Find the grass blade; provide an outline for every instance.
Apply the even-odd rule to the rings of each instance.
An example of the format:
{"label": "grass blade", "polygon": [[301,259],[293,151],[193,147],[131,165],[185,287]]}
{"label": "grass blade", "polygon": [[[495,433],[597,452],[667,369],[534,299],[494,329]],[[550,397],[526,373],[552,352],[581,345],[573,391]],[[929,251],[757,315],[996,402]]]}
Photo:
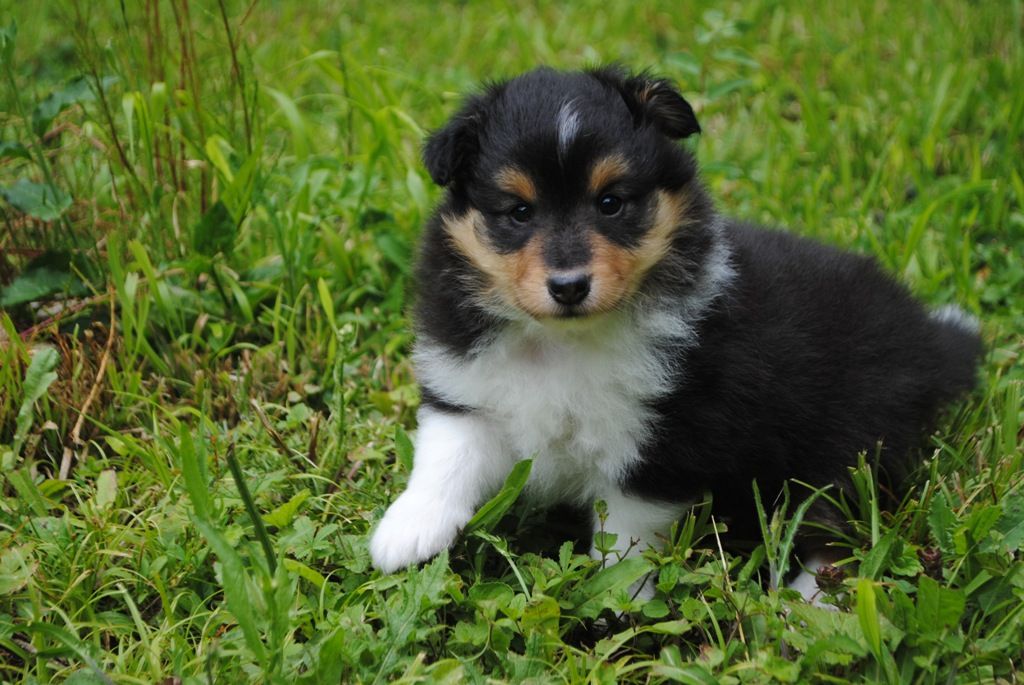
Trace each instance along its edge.
{"label": "grass blade", "polygon": [[517,463],[507,477],[503,486],[497,495],[483,505],[469,521],[464,530],[467,535],[479,530],[489,531],[497,524],[508,510],[513,505],[520,495],[529,478],[532,466],[532,460],[524,460]]}
{"label": "grass blade", "polygon": [[276,573],[276,556],[271,542],[263,521],[257,510],[254,502],[245,482],[240,466],[235,455],[235,450],[233,442],[229,447],[226,459],[233,478],[247,512],[254,526],[256,536],[264,552],[271,576]]}
{"label": "grass blade", "polygon": [[267,655],[258,626],[249,591],[251,582],[241,557],[212,523],[193,516],[193,522],[217,556],[221,564],[222,584],[227,608],[235,618],[242,631],[246,643],[259,661],[266,661]]}
{"label": "grass blade", "polygon": [[211,513],[205,455],[198,455],[192,437],[190,428],[183,423],[179,427],[179,455],[185,487],[193,506],[196,516],[205,520],[210,520]]}

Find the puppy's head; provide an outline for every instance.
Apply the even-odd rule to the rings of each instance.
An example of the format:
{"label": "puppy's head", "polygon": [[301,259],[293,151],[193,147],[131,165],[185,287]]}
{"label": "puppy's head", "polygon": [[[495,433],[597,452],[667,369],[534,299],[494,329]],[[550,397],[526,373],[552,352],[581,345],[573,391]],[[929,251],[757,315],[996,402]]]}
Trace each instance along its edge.
{"label": "puppy's head", "polygon": [[620,307],[640,288],[646,275],[670,252],[677,233],[685,226],[693,194],[694,162],[677,141],[700,131],[692,108],[669,82],[612,67],[580,73],[565,73],[543,68],[489,87],[483,94],[470,98],[448,124],[430,137],[424,151],[425,164],[434,181],[451,191],[440,216],[447,239],[477,274],[475,293],[491,310],[520,311],[536,319],[579,317],[610,311]]}

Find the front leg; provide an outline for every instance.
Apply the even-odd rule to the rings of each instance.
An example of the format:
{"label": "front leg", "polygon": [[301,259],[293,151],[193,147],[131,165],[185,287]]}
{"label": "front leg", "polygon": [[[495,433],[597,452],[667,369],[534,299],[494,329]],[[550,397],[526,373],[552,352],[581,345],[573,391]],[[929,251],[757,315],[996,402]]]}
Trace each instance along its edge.
{"label": "front leg", "polygon": [[[618,486],[610,485],[601,495],[607,506],[607,517],[603,522],[595,516],[594,534],[601,532],[614,534],[616,539],[611,551],[611,555],[607,560],[613,563],[625,558],[639,555],[649,547],[660,548],[664,546],[673,524],[681,518],[689,508],[690,504],[649,500],[624,493]],[[638,596],[649,600],[654,594],[653,582],[648,581],[633,588]],[[605,559],[605,554],[592,544],[591,556],[596,559]]]}
{"label": "front leg", "polygon": [[389,573],[428,559],[449,547],[483,500],[498,489],[514,463],[502,447],[498,432],[490,420],[470,412],[453,413],[425,407],[418,413],[419,429],[415,445],[414,467],[406,489],[390,506],[374,532],[370,542],[370,552],[375,567]]}

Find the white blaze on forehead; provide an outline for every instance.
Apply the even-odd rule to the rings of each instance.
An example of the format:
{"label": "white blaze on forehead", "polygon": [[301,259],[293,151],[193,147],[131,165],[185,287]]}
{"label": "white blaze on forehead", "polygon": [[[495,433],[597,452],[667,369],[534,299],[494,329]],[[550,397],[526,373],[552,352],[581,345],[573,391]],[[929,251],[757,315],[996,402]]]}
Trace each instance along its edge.
{"label": "white blaze on forehead", "polygon": [[558,142],[558,152],[559,158],[563,158],[567,153],[569,148],[579,131],[580,127],[579,114],[574,107],[574,101],[571,100],[564,103],[559,110],[556,120],[556,126]]}

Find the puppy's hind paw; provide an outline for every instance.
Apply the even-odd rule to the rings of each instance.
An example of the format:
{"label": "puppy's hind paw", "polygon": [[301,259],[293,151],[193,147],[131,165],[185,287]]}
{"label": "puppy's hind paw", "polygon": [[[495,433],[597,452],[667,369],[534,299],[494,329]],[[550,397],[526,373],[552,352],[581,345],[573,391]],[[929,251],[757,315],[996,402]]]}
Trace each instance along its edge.
{"label": "puppy's hind paw", "polygon": [[830,603],[826,602],[826,594],[819,587],[817,575],[804,570],[787,586],[791,589],[795,590],[801,594],[805,601],[816,607],[826,609],[837,612],[839,608]]}
{"label": "puppy's hind paw", "polygon": [[424,496],[407,491],[396,500],[387,511],[372,536],[369,547],[373,565],[384,573],[391,573],[408,566],[430,559],[453,544],[461,528],[468,520],[469,516],[438,502],[436,497]]}

